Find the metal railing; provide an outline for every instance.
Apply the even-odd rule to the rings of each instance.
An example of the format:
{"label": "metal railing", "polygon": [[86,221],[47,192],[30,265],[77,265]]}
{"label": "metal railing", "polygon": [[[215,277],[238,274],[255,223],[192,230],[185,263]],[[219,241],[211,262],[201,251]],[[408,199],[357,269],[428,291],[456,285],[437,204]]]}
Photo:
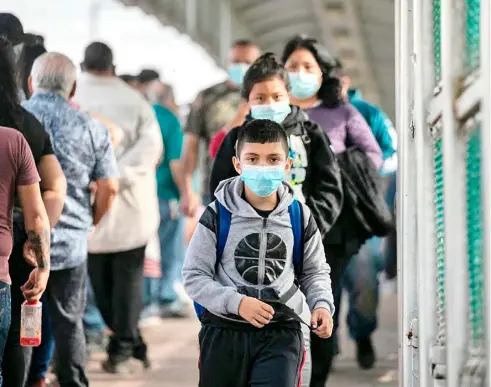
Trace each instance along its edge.
{"label": "metal railing", "polygon": [[400,386],[446,386],[450,387],[489,386],[489,353],[491,224],[491,113],[490,0],[396,0],[396,86],[397,126],[401,140],[398,185],[398,232],[400,315]]}

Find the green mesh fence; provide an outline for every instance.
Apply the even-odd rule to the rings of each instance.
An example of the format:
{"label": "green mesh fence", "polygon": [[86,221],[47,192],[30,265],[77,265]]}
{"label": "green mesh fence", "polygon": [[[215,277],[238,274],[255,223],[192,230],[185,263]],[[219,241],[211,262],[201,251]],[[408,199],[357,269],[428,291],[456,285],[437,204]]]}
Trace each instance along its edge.
{"label": "green mesh fence", "polygon": [[[483,241],[482,225],[481,184],[481,142],[480,129],[476,128],[468,137],[466,164],[467,223],[467,237],[468,245],[467,249],[469,273],[469,317],[472,345],[482,344],[484,337],[484,320],[483,257],[482,247]],[[480,64],[480,0],[466,0],[465,17],[466,25],[465,29],[466,37],[465,43],[466,67],[469,72],[478,68]]]}
{"label": "green mesh fence", "polygon": [[465,17],[466,21],[466,59],[466,65],[469,70],[474,70],[479,67],[480,59],[480,4],[481,0],[466,0],[466,13]]}
{"label": "green mesh fence", "polygon": [[[434,216],[435,222],[435,237],[437,268],[437,321],[438,327],[437,340],[440,344],[444,344],[446,335],[445,331],[445,240],[444,221],[443,164],[442,141],[440,137],[435,143],[433,152],[434,160],[434,202],[435,212]],[[433,24],[433,47],[434,63],[435,85],[440,81],[441,77],[441,0],[433,0],[432,14]]]}
{"label": "green mesh fence", "polygon": [[469,277],[469,312],[472,343],[476,346],[484,337],[484,297],[483,258],[481,190],[481,141],[480,132],[479,128],[469,135],[467,146],[466,175],[467,209],[467,234],[468,244],[467,251],[468,255]]}
{"label": "green mesh fence", "polygon": [[443,177],[443,163],[442,142],[441,138],[435,142],[434,149],[434,196],[435,218],[436,251],[437,271],[437,321],[438,327],[437,340],[440,344],[444,344],[446,335],[445,330],[445,241],[444,218],[444,194],[443,190],[444,186]]}
{"label": "green mesh fence", "polygon": [[432,12],[433,24],[433,44],[434,66],[435,80],[435,84],[439,82],[441,78],[441,23],[441,0],[433,0]]}

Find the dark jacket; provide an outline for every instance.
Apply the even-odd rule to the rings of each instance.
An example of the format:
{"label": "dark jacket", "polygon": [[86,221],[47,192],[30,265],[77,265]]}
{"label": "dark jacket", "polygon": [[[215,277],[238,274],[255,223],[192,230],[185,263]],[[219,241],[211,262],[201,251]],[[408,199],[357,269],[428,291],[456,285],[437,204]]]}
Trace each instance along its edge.
{"label": "dark jacket", "polygon": [[[307,114],[294,105],[292,111],[282,124],[289,137],[290,143],[290,155],[293,159],[292,176],[290,183],[293,187],[296,198],[304,202],[311,210],[322,236],[326,235],[336,220],[341,211],[343,203],[343,195],[340,170],[328,138],[318,125],[309,120]],[[235,145],[240,127],[236,127],[227,134],[219,150],[213,165],[210,182],[210,192],[213,194],[221,181],[237,175],[232,163],[232,158],[235,154]]]}
{"label": "dark jacket", "polygon": [[351,147],[337,156],[341,167],[343,179],[344,203],[346,208],[353,212],[356,221],[352,222],[349,231],[360,240],[360,247],[369,238],[373,236],[383,237],[389,234],[394,227],[393,217],[385,198],[382,178],[379,174],[377,169],[365,152],[359,148],[355,147]]}

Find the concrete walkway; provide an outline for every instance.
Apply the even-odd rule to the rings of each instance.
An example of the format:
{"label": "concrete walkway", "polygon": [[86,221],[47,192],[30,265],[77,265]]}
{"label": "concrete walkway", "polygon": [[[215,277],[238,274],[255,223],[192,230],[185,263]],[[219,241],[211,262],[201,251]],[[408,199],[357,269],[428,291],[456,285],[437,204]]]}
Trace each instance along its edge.
{"label": "concrete walkway", "polygon": [[[197,339],[198,325],[195,319],[191,318],[187,320],[173,320],[157,321],[155,325],[145,327],[143,331],[150,348],[150,357],[152,361],[152,369],[147,372],[143,371],[141,365],[136,361],[130,365],[134,372],[130,375],[117,377],[105,374],[100,369],[100,362],[104,357],[103,353],[95,354],[89,365],[89,378],[91,387],[197,387]],[[395,294],[385,292],[382,298],[380,328],[375,336],[378,359],[376,367],[369,371],[360,371],[356,363],[353,343],[347,339],[346,331],[342,328],[341,335],[341,347],[342,353],[336,361],[334,371],[328,385],[339,387],[397,387],[397,307]]]}

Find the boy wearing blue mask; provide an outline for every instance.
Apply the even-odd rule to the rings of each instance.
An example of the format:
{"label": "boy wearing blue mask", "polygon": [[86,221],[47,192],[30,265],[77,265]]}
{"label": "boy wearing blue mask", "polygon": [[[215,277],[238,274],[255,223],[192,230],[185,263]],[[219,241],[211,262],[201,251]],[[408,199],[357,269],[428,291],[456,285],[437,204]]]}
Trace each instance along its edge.
{"label": "boy wearing blue mask", "polygon": [[[189,246],[183,269],[184,286],[188,295],[206,309],[201,316],[202,327],[199,335],[200,349],[200,387],[242,387],[255,386],[282,387],[299,385],[305,355],[303,337],[298,316],[302,314],[303,300],[299,288],[305,295],[309,308],[312,312],[310,327],[320,338],[328,338],[332,330],[333,298],[330,278],[320,234],[309,208],[294,201],[293,189],[283,181],[290,171],[293,161],[289,156],[288,138],[280,125],[272,121],[257,119],[245,125],[238,135],[233,165],[239,176],[223,181],[216,192],[216,200],[208,206],[201,218]],[[295,229],[290,212],[292,205],[298,205],[302,237],[295,239]],[[228,236],[224,242],[219,237],[223,227],[223,213],[230,214]],[[294,251],[299,245],[302,249],[301,265],[294,263]],[[217,248],[221,250],[221,258],[217,261]]]}
{"label": "boy wearing blue mask", "polygon": [[[306,113],[296,106],[289,105],[290,79],[283,65],[273,53],[266,53],[256,60],[251,66],[244,77],[241,95],[251,108],[251,114],[245,118],[246,123],[259,118],[267,118],[280,122],[288,137],[289,141],[292,165],[286,178],[292,186],[295,198],[308,206],[323,238],[331,228],[341,212],[343,201],[343,195],[340,170],[326,134],[320,127],[309,119]],[[215,192],[221,181],[238,175],[231,160],[235,155],[235,146],[241,126],[229,130],[216,156],[210,179],[210,193]],[[304,335],[307,353],[304,376],[301,387],[309,387],[311,365],[310,358],[310,333],[304,326]],[[333,272],[331,276],[333,283],[333,288],[337,287],[341,273]]]}

